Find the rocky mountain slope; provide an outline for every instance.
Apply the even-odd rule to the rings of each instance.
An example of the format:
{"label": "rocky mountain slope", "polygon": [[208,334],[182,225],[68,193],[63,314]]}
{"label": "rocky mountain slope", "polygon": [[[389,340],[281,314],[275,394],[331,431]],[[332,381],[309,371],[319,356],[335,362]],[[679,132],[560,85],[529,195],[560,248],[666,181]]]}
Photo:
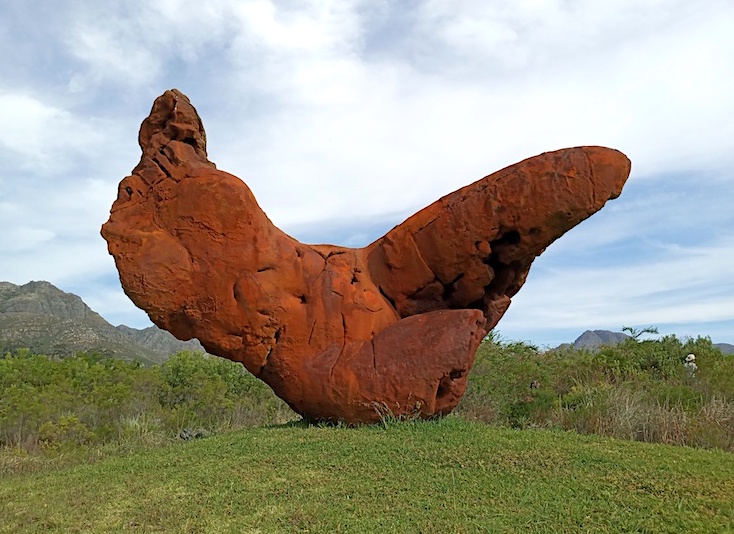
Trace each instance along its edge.
{"label": "rocky mountain slope", "polygon": [[606,330],[587,330],[582,334],[572,343],[565,343],[558,346],[553,350],[558,350],[572,348],[577,350],[586,349],[594,351],[605,345],[614,345],[622,342],[630,336],[620,332],[614,332]]}
{"label": "rocky mountain slope", "polygon": [[623,342],[631,336],[620,332],[615,332],[604,330],[587,330],[573,342],[573,347],[576,349],[585,349],[594,350],[605,345],[615,345]]}
{"label": "rocky mountain slope", "polygon": [[6,282],[0,282],[0,353],[24,347],[38,353],[62,356],[73,354],[80,351],[95,351],[111,356],[131,360],[138,360],[148,364],[164,361],[173,353],[183,350],[204,350],[197,340],[182,342],[167,332],[154,327],[139,330],[122,325],[114,327],[91,309],[76,295],[64,292],[46,281],[35,281],[21,286]]}

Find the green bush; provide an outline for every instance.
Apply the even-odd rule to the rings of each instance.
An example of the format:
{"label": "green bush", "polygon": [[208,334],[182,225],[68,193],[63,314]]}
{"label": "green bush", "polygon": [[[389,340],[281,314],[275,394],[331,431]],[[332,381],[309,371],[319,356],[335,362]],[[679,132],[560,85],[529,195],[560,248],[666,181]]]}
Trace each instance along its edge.
{"label": "green bush", "polygon": [[84,444],[92,440],[93,434],[87,427],[75,414],[60,416],[56,422],[47,421],[41,425],[38,432],[41,443],[46,447],[55,447],[68,444],[77,445]]}
{"label": "green bush", "polygon": [[219,358],[208,357],[201,353],[182,352],[173,356],[160,366],[144,367],[137,363],[108,358],[92,353],[80,353],[73,357],[59,360],[21,350],[0,358],[0,446],[21,447],[29,451],[39,448],[52,449],[89,444],[103,444],[118,440],[140,440],[159,441],[161,436],[177,436],[182,429],[192,427],[205,429],[207,433],[249,425],[279,422],[292,418],[293,414],[282,401],[274,396],[267,386],[247,373],[242,365]]}
{"label": "green bush", "polygon": [[[496,336],[490,336],[479,346],[466,393],[456,411],[465,417],[503,426],[558,428],[586,433],[595,433],[628,439],[734,450],[734,357],[724,355],[706,338],[680,340],[673,336],[665,336],[657,340],[630,339],[618,345],[604,347],[596,352],[569,348],[544,352],[529,344],[500,342]],[[695,377],[689,377],[683,366],[685,355],[695,353],[699,369]]]}

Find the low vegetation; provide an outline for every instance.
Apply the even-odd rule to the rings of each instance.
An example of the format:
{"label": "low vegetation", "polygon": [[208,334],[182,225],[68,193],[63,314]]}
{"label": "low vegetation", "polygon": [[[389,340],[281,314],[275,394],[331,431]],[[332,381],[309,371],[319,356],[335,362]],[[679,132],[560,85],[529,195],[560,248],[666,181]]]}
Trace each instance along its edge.
{"label": "low vegetation", "polygon": [[71,358],[55,359],[21,350],[0,359],[0,474],[42,469],[46,467],[86,461],[127,450],[160,446],[178,439],[219,433],[243,427],[286,422],[297,417],[266,385],[249,374],[242,366],[220,358],[209,357],[201,353],[180,352],[158,366],[144,367],[138,363],[103,357],[97,354],[80,353]]}
{"label": "low vegetation", "polygon": [[[680,340],[673,336],[641,341],[636,336],[618,345],[603,347],[597,351],[565,349],[542,352],[530,345],[516,342],[504,343],[491,336],[479,347],[467,392],[457,411],[465,417],[496,425],[520,428],[553,428],[641,441],[734,451],[734,357],[722,354],[707,338]],[[688,353],[695,354],[699,370],[690,377],[682,363]]]}
{"label": "low vegetation", "polygon": [[[199,353],[180,352],[162,364],[149,367],[87,353],[64,359],[55,359],[21,350],[0,357],[0,474],[16,474],[95,460],[135,449],[157,447],[187,438],[212,435],[247,427],[280,424],[298,417],[262,383],[247,373],[241,365]],[[460,417],[501,427],[564,430],[641,441],[734,451],[734,357],[723,355],[708,339],[680,340],[672,336],[643,341],[637,338],[593,352],[568,349],[542,352],[527,343],[503,342],[490,334],[478,350],[467,393],[455,413]],[[686,354],[695,352],[699,369],[695,376],[689,376],[682,365]]]}

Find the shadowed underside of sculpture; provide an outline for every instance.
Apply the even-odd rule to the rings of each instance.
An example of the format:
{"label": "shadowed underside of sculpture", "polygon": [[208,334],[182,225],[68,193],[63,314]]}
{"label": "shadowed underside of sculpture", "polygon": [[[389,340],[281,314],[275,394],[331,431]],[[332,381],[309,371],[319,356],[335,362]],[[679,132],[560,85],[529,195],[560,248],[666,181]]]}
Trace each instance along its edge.
{"label": "shadowed underside of sculpture", "polygon": [[367,247],[359,249],[303,244],[273,226],[243,181],[219,170],[207,159],[205,134],[200,118],[186,96],[173,89],[158,98],[140,130],[141,162],[121,183],[109,219],[102,229],[126,294],[158,325],[181,339],[198,338],[208,352],[240,362],[306,419],[353,422],[376,422],[384,412],[430,417],[451,412],[463,394],[479,341],[497,324],[525,279],[532,262],[550,243],[620,194],[631,167],[628,159],[616,150],[599,147],[579,147],[541,154],[495,173],[446,196],[416,214]]}

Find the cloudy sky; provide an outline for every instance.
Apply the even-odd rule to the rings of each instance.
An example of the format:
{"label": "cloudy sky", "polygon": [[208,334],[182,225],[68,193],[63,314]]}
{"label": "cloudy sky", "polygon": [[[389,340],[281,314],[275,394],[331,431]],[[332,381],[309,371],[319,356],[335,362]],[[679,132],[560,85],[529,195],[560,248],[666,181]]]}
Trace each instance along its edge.
{"label": "cloudy sky", "polygon": [[0,162],[0,279],[20,284],[43,279],[78,295],[113,324],[148,327],[149,319],[126,298],[99,230],[116,195],[117,184],[138,162],[137,131],[155,97],[173,86],[187,94],[205,122],[210,160],[246,181],[273,222],[301,241],[363,246],[437,198],[512,163],[542,152],[576,145],[605,145],[624,151],[633,162],[632,175],[621,197],[557,241],[535,262],[527,282],[498,326],[501,337],[550,346],[574,339],[586,329],[657,326],[661,333],[710,336],[715,342],[734,342],[734,3],[729,0],[489,0],[417,1],[178,0],[101,2],[89,0],[4,0],[0,5]]}

